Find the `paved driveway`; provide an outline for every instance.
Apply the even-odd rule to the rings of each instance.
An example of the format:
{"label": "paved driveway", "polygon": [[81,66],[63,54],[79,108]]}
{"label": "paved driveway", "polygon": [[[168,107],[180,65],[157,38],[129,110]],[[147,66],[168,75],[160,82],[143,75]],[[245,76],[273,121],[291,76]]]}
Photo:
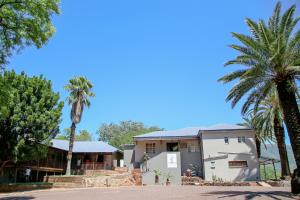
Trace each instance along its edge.
{"label": "paved driveway", "polygon": [[181,199],[186,200],[197,200],[202,199],[206,200],[217,199],[228,199],[232,200],[239,199],[244,199],[248,200],[255,199],[273,199],[277,200],[282,199],[300,199],[290,195],[289,188],[280,188],[250,187],[211,187],[189,186],[172,186],[168,187],[164,186],[146,186],[142,187],[131,187],[109,188],[97,188],[75,189],[54,189],[41,191],[22,192],[7,194],[0,194],[0,200],[32,200],[36,199],[47,200],[99,200],[164,200],[177,200]]}

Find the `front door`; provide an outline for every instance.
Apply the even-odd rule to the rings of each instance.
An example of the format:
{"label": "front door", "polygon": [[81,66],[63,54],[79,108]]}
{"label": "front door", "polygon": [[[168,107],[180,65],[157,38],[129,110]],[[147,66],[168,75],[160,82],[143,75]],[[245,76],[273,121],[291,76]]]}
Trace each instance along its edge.
{"label": "front door", "polygon": [[171,142],[166,144],[167,146],[167,152],[178,152],[179,150],[179,146],[178,142]]}

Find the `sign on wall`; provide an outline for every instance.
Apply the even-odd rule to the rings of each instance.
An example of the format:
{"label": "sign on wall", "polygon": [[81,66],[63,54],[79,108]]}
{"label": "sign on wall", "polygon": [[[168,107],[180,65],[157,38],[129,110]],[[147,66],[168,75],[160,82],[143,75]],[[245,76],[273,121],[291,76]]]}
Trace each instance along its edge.
{"label": "sign on wall", "polygon": [[167,168],[177,168],[177,156],[176,154],[172,154],[168,153],[167,156]]}

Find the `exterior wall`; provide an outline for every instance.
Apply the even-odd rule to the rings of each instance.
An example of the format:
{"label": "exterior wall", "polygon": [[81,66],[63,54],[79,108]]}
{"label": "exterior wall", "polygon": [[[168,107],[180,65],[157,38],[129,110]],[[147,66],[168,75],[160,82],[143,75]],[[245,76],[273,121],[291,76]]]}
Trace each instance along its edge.
{"label": "exterior wall", "polygon": [[[93,170],[93,165],[99,165],[99,166],[95,168],[110,169],[112,169],[113,165],[113,158],[114,160],[116,156],[115,154],[117,153],[74,153],[72,157],[72,169],[74,170],[78,170],[79,168],[86,169],[86,166],[88,169],[92,168]],[[104,159],[102,163],[98,162],[97,161],[99,155],[103,155],[104,157]],[[81,159],[80,166],[77,166],[77,161]]]}
{"label": "exterior wall", "polygon": [[[254,132],[247,130],[235,130],[233,131],[211,131],[203,132],[202,135],[203,152],[205,180],[212,180],[214,175],[216,178],[221,178],[225,181],[253,181],[259,179],[259,165],[257,157],[255,141],[254,140]],[[228,161],[247,161],[248,167],[229,167]],[[246,138],[245,143],[238,143],[238,136],[245,136]],[[229,137],[229,144],[225,144],[224,137]],[[214,164],[211,162],[215,162]]]}
{"label": "exterior wall", "polygon": [[135,156],[134,161],[137,163],[141,163],[143,162],[143,158],[144,154],[146,151],[146,143],[155,143],[156,150],[155,154],[147,154],[151,157],[154,157],[164,151],[166,151],[165,144],[163,141],[155,141],[149,140],[151,141],[136,141],[136,144],[134,149],[135,153]]}
{"label": "exterior wall", "polygon": [[[181,166],[181,173],[182,175],[189,169],[193,169],[191,168],[197,169],[198,176],[202,177],[202,165],[201,152],[200,150],[199,139],[195,139],[191,140],[184,140],[180,142]],[[188,152],[188,148],[186,147],[189,145],[193,145],[195,148],[195,152]],[[184,149],[183,147],[185,145],[182,145],[183,143],[187,145]]]}
{"label": "exterior wall", "polygon": [[134,168],[135,157],[134,154],[134,145],[125,145],[124,148],[124,166],[131,170]]}
{"label": "exterior wall", "polygon": [[112,155],[104,155],[104,168],[107,169],[112,169],[113,159]]}
{"label": "exterior wall", "polygon": [[[134,162],[138,163],[142,163],[143,161],[143,157],[146,150],[146,143],[155,143],[156,150],[155,154],[148,154],[151,158],[156,156],[162,153],[167,151],[166,144],[169,142],[179,142],[180,162],[181,167],[180,171],[180,175],[183,175],[186,170],[192,168],[191,164],[199,170],[198,175],[202,177],[202,166],[201,153],[199,143],[199,139],[193,139],[185,140],[187,139],[183,140],[172,140],[156,141],[152,140],[146,141],[137,141],[137,144],[135,145],[134,152]],[[130,158],[132,154],[132,152],[128,150],[124,150],[124,158],[126,158],[126,164]],[[195,147],[195,152],[188,152],[188,145],[191,144]]]}
{"label": "exterior wall", "polygon": [[[160,169],[158,170],[160,170],[162,174],[159,178],[159,184],[164,184],[166,181],[166,175],[169,174],[172,176],[170,180],[171,184],[178,185],[182,184],[181,183],[181,167],[180,156],[180,152],[162,152],[154,156],[149,160],[148,160],[146,165],[141,168],[145,169],[146,167],[146,171],[143,172],[142,177],[142,183],[148,185],[154,185],[155,183],[155,177],[154,170]],[[167,160],[168,153],[169,154],[175,154],[177,159],[176,162],[176,167],[172,168],[168,167]]]}

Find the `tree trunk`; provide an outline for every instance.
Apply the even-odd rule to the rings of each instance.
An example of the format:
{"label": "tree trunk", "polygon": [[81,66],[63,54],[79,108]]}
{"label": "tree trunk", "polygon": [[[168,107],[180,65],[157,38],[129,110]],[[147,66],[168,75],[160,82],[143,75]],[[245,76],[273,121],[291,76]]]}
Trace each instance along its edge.
{"label": "tree trunk", "polygon": [[261,142],[259,138],[258,138],[256,134],[255,135],[255,141],[256,145],[257,157],[260,158],[261,156]]}
{"label": "tree trunk", "polygon": [[292,176],[291,175],[288,158],[285,141],[284,128],[282,122],[280,122],[276,115],[275,117],[274,120],[274,133],[276,138],[278,150],[279,151],[281,166],[281,178],[284,179],[288,179]]}
{"label": "tree trunk", "polygon": [[281,107],[283,111],[284,119],[288,132],[296,163],[297,169],[295,169],[292,177],[291,184],[292,193],[296,194],[300,194],[300,115],[296,99],[295,92],[289,87],[291,87],[289,82],[287,81],[283,81],[279,83],[277,83],[277,90],[280,102]]}
{"label": "tree trunk", "polygon": [[75,131],[76,127],[75,123],[72,123],[71,128],[70,138],[69,145],[69,150],[67,156],[67,164],[66,175],[69,175],[67,176],[71,175],[71,166],[72,156],[73,146],[75,135]]}
{"label": "tree trunk", "polygon": [[11,161],[9,160],[5,160],[7,161],[3,161],[0,168],[0,175],[3,176],[4,172],[4,168],[7,163]]}

